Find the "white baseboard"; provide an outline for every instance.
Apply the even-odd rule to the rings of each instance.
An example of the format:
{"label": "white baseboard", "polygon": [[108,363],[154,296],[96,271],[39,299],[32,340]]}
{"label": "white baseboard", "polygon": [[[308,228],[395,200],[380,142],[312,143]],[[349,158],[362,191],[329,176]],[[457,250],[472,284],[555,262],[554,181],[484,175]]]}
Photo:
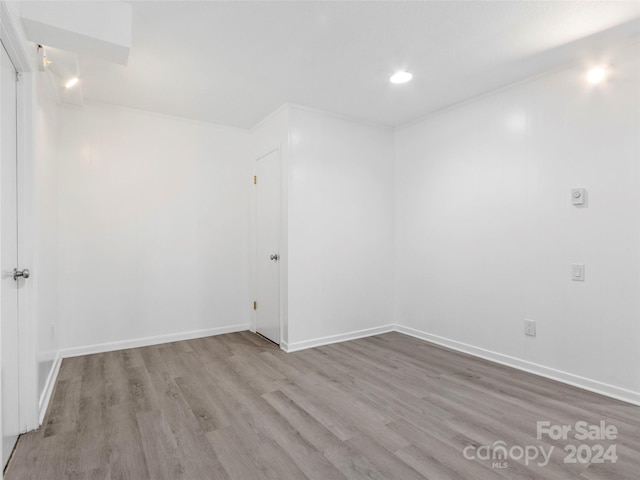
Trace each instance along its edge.
{"label": "white baseboard", "polygon": [[221,327],[168,334],[106,343],[82,346],[64,349],[60,352],[62,358],[66,358],[90,354],[101,353],[139,347],[149,346],[178,341],[187,340],[235,332],[246,331],[250,329],[250,323]]}
{"label": "white baseboard", "polygon": [[55,358],[46,381],[44,388],[39,400],[39,409],[38,426],[42,425],[46,412],[52,396],[62,361],[62,357],[59,351]]}
{"label": "white baseboard", "polygon": [[288,353],[325,345],[347,341],[390,332],[395,330],[395,325],[390,324],[383,326],[366,329],[330,336],[322,337],[315,339],[298,342],[289,343],[282,341],[281,344],[281,349]]}
{"label": "white baseboard", "polygon": [[464,353],[530,373],[554,380],[586,390],[636,405],[640,405],[640,393],[573,374],[503,354],[453,340],[401,325],[395,325],[395,331]]}
{"label": "white baseboard", "polygon": [[[454,350],[573,386],[636,405],[640,405],[640,393],[528,361],[471,345],[405,326],[394,324],[382,326],[292,343],[281,341],[281,349],[288,353],[325,345],[353,340],[394,331]],[[46,385],[40,400],[40,421],[41,423],[51,396],[62,358],[154,345],[170,342],[250,330],[252,326],[248,323],[223,327],[185,332],[71,348],[63,350],[57,356],[48,378]]]}
{"label": "white baseboard", "polygon": [[337,343],[394,331],[404,334],[457,351],[540,376],[619,400],[640,406],[640,393],[620,387],[584,377],[528,361],[471,345],[401,325],[391,324],[383,326],[293,343],[281,342],[281,349],[288,353],[329,344]]}

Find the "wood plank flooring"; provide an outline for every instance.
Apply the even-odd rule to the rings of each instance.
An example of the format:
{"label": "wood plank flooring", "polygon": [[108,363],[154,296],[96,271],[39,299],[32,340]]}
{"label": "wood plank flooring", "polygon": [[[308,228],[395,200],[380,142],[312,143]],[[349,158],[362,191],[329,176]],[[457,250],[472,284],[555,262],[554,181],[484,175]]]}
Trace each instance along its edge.
{"label": "wood plank flooring", "polygon": [[[11,480],[107,479],[111,480],[314,479],[431,479],[435,480],[534,479],[637,479],[640,468],[640,408],[455,352],[397,333],[393,333],[287,354],[257,335],[245,332],[174,343],[64,359],[50,407],[41,430],[21,436],[5,478]],[[575,426],[581,420],[595,425],[603,421],[618,428],[617,439],[581,442],[574,439],[536,439],[536,421]],[[463,451],[480,453],[483,445],[491,446],[502,440],[508,447],[554,448],[546,467],[512,458],[501,460],[464,459]],[[617,463],[564,463],[565,445],[587,443],[590,456],[592,445],[616,446]]]}

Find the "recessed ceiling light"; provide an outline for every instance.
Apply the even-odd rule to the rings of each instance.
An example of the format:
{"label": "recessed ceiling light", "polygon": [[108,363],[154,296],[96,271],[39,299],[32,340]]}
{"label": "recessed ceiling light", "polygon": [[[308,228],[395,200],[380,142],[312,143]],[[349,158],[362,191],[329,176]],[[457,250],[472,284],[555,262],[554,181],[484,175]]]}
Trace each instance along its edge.
{"label": "recessed ceiling light", "polygon": [[78,83],[79,79],[78,77],[73,77],[65,84],[65,88],[67,88],[67,89],[72,87]]}
{"label": "recessed ceiling light", "polygon": [[596,67],[589,70],[586,77],[588,83],[593,84],[597,84],[603,82],[606,78],[608,73],[606,67]]}
{"label": "recessed ceiling light", "polygon": [[413,75],[411,73],[404,71],[399,71],[390,77],[390,82],[393,83],[398,84],[405,83],[411,80]]}

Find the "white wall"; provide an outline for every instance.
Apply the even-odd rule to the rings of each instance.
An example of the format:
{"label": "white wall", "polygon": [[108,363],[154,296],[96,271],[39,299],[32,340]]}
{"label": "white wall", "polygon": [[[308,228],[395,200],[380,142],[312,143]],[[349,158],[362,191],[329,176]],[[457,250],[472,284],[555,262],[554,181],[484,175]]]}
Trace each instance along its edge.
{"label": "white wall", "polygon": [[324,338],[380,327],[391,323],[392,305],[392,242],[393,134],[392,130],[355,123],[299,107],[290,107],[291,172],[289,226],[289,348],[293,349],[316,343]]}
{"label": "white wall", "polygon": [[[59,296],[58,312],[62,325],[62,345],[65,355],[130,345],[141,339],[192,331],[248,325],[251,320],[254,205],[250,180],[255,159],[276,148],[280,149],[283,173],[281,254],[283,338],[285,346],[300,348],[306,342],[387,325],[391,322],[392,262],[392,181],[393,137],[392,130],[358,124],[297,107],[284,107],[250,132],[224,128],[127,109],[103,106],[67,107],[62,108],[58,178]],[[293,325],[287,312],[295,305],[297,316]],[[293,240],[299,246],[293,257],[289,246]],[[290,148],[289,137],[296,139],[295,148]]]}
{"label": "white wall", "polygon": [[198,332],[203,335],[248,328],[250,321],[250,306],[248,239],[249,179],[251,172],[247,162],[249,133],[240,130],[116,107],[86,105],[82,108],[63,107],[61,118],[61,141],[58,176],[59,291],[58,310],[62,324],[64,353],[77,353],[178,338],[186,332]]}
{"label": "white wall", "polygon": [[[396,322],[428,334],[428,338],[607,392],[640,401],[639,214],[640,108],[637,45],[611,60],[614,66],[611,82],[594,88],[585,85],[583,65],[553,73],[439,113],[417,124],[396,130],[395,210],[396,220],[395,254],[396,258],[395,307]],[[570,190],[576,186],[588,189],[589,208],[577,208],[570,204]],[[586,263],[586,282],[571,282],[570,263]],[[537,338],[523,336],[524,318],[537,321]]]}

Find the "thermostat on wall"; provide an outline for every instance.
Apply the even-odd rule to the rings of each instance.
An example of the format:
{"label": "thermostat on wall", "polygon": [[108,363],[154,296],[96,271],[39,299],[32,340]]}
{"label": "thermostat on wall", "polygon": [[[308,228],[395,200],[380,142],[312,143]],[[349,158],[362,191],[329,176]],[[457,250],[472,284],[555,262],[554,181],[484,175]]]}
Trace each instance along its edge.
{"label": "thermostat on wall", "polygon": [[583,188],[575,188],[571,190],[571,196],[572,204],[575,205],[584,205],[586,201],[586,190]]}

